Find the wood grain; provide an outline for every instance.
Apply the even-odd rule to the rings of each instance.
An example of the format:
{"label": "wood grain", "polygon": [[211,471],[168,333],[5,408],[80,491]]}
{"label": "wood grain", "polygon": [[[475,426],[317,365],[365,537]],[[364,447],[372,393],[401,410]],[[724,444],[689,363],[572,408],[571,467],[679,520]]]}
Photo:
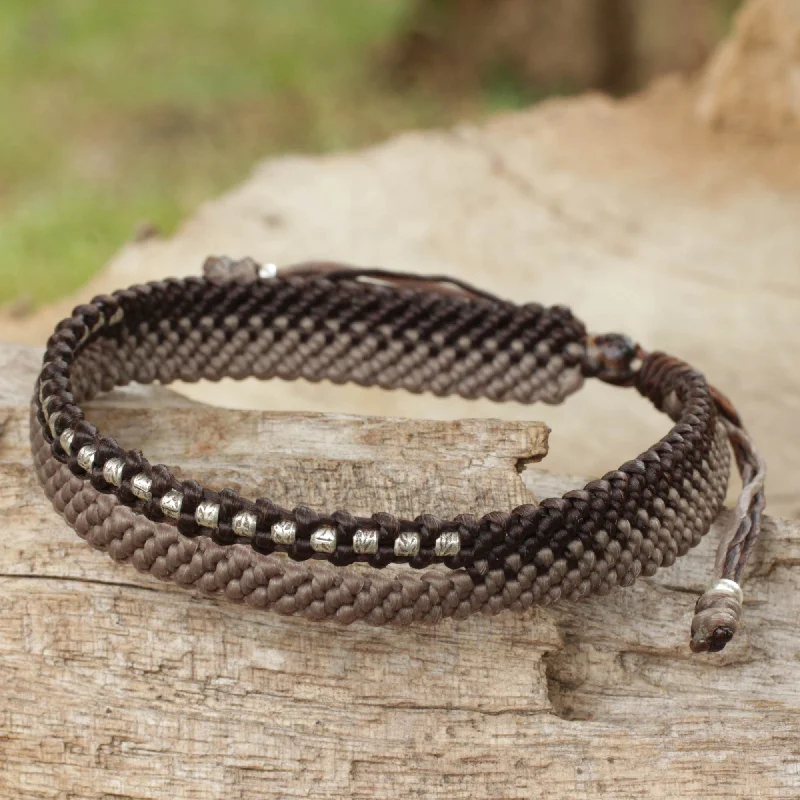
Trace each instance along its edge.
{"label": "wood grain", "polygon": [[[800,639],[800,524],[769,519],[745,585],[745,631],[720,655],[692,656],[687,645],[692,606],[710,576],[716,534],[672,568],[627,590],[581,604],[397,630],[315,624],[199,597],[120,566],[83,544],[48,507],[28,463],[26,414],[38,353],[6,346],[0,348],[0,494],[5,546],[0,551],[0,798],[129,798],[210,800],[248,798],[534,798],[797,798],[800,794]],[[317,504],[392,510],[503,508],[572,487],[578,482],[519,467],[546,453],[546,429],[542,424],[488,420],[453,423],[221,410],[194,404],[156,387],[116,392],[93,406],[92,417],[110,433],[213,483],[262,489],[288,502],[300,495]]]}

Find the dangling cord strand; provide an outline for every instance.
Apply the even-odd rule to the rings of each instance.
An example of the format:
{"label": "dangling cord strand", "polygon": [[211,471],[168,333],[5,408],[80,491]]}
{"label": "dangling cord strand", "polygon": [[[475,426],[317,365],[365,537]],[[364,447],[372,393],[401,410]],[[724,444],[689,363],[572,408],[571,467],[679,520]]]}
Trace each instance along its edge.
{"label": "dangling cord strand", "polygon": [[765,504],[764,484],[766,472],[766,464],[744,427],[738,414],[729,400],[717,390],[711,389],[726,429],[742,480],[743,486],[734,509],[732,519],[725,526],[715,559],[714,584],[697,601],[692,622],[690,646],[693,652],[715,652],[723,649],[736,633],[741,621],[743,606],[743,595],[740,584],[745,565],[760,535],[762,514]]}
{"label": "dangling cord strand", "polygon": [[352,267],[335,262],[311,262],[297,264],[282,268],[279,273],[283,276],[323,276],[329,280],[353,280],[368,279],[389,284],[393,286],[487,300],[498,303],[503,302],[497,295],[479,288],[466,281],[446,275],[432,275],[411,273],[376,267]]}

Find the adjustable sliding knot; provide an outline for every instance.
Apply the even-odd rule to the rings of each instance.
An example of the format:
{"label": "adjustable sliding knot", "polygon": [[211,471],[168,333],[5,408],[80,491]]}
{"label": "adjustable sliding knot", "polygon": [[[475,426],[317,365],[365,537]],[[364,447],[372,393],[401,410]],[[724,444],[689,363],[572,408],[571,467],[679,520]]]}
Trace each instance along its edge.
{"label": "adjustable sliding knot", "polygon": [[739,585],[734,581],[722,578],[701,596],[696,603],[694,616],[692,621],[690,647],[693,652],[717,652],[723,649],[737,632],[742,614],[743,594]]}
{"label": "adjustable sliding knot", "polygon": [[586,374],[611,384],[621,386],[630,386],[634,384],[642,360],[645,356],[644,350],[627,335],[615,333],[588,335],[585,362],[585,370]]}

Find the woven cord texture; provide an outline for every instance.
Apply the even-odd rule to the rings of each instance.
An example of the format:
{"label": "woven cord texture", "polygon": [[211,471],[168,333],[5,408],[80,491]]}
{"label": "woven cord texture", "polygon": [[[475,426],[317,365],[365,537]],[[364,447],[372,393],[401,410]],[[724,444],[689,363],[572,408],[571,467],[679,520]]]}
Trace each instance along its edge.
{"label": "woven cord texture", "polygon": [[[212,492],[190,481],[179,482],[167,468],[150,465],[140,453],[124,451],[84,420],[78,404],[99,391],[134,380],[141,382],[247,377],[347,381],[384,387],[505,400],[558,402],[581,385],[585,331],[566,309],[505,303],[317,279],[296,278],[243,284],[190,280],[139,287],[119,297],[126,317],[121,325],[91,337],[76,350],[85,329],[96,324],[84,306],[85,324],[67,320],[52,338],[43,375],[45,392],[52,392],[48,414],[60,412],[59,430],[68,425],[77,431],[70,464],[76,474],[81,474],[74,455],[89,442],[99,446],[92,481],[100,491],[112,489],[102,478],[102,465],[112,457],[125,460],[124,483],[117,493],[126,505],[137,503],[129,488],[130,477],[143,472],[151,478],[156,498],[173,488],[185,496],[179,528],[186,536],[205,533],[195,522],[194,511],[203,500],[220,503],[222,510],[215,538],[222,545],[236,542],[230,524],[237,511],[248,510],[258,515],[261,530],[287,517],[298,524],[297,543],[288,552],[293,558],[310,557],[309,534],[320,524],[336,525],[342,542],[331,559],[339,565],[356,560],[349,543],[357,528],[380,530],[381,548],[369,561],[375,567],[394,561],[392,542],[398,532],[413,530],[422,536],[422,546],[412,565],[421,568],[432,562],[434,541],[443,530],[458,531],[463,545],[454,567],[473,563],[492,543],[492,519],[440,520],[430,513],[415,520],[399,520],[384,512],[360,518],[343,511],[320,515],[307,508],[281,509],[265,499],[253,503],[230,492]],[[252,544],[264,553],[274,546],[270,538],[256,535]],[[141,512],[158,522],[162,518],[156,503],[143,506]]]}
{"label": "woven cord texture", "polygon": [[[379,512],[364,518],[341,511],[321,515],[309,509],[281,509],[267,500],[249,501],[228,490],[219,492],[177,479],[165,465],[151,466],[141,453],[124,450],[85,421],[79,403],[123,383],[248,377],[323,380],[522,402],[560,402],[593,373],[585,329],[566,309],[514,304],[487,297],[469,297],[315,276],[296,277],[242,283],[189,278],[135,287],[77,308],[49,340],[32,416],[32,445],[39,476],[58,510],[92,544],[159,577],[287,613],[378,623],[429,619],[585,597],[654,573],[699,542],[724,502],[730,461],[726,431],[704,377],[681,362],[658,354],[648,357],[636,377],[635,388],[678,421],[663,439],[639,457],[583,488],[533,506],[446,521],[427,513],[410,521]],[[337,569],[318,561],[294,563],[274,554],[268,537],[256,534],[250,547],[238,542],[231,529],[231,517],[242,508],[256,512],[260,531],[282,517],[298,522],[298,541],[287,553],[300,561],[312,555],[307,538],[318,524],[336,525],[342,540],[331,560],[340,567],[356,559],[350,544],[356,527],[370,526],[379,532],[381,547],[368,561],[376,568],[401,560],[411,565],[383,573],[363,568]],[[176,527],[165,522],[156,501],[139,501],[130,490],[130,478],[142,472],[152,479],[155,498],[174,488],[184,493],[183,515]],[[441,568],[419,572],[432,562],[432,544],[442,530],[458,530],[463,549]],[[392,552],[393,537],[401,530],[419,531],[423,544],[418,556],[399,560]],[[194,522],[194,509],[204,499],[221,504],[219,527],[210,536]],[[86,481],[74,453],[88,443],[99,447],[90,479]],[[113,457],[125,460],[121,487],[110,486],[103,478],[103,464]],[[69,457],[56,435],[68,427],[76,432]]]}
{"label": "woven cord texture", "polygon": [[[31,443],[36,473],[54,507],[81,538],[116,561],[134,566],[140,572],[215,596],[288,615],[297,614],[313,620],[331,619],[346,625],[358,619],[374,625],[420,622],[433,623],[445,617],[463,618],[473,613],[495,614],[506,608],[518,611],[564,599],[576,601],[591,593],[605,595],[617,585],[630,586],[641,571],[653,575],[659,563],[667,566],[701,540],[703,525],[689,523],[683,509],[666,514],[665,528],[648,523],[644,533],[623,522],[619,527],[626,536],[612,539],[608,532],[595,536],[600,555],[589,549],[580,560],[577,570],[570,570],[565,560],[550,561],[549,566],[526,564],[513,573],[503,569],[486,570],[477,584],[466,570],[451,570],[441,567],[420,571],[404,567],[376,570],[359,566],[338,568],[321,561],[293,562],[278,554],[263,555],[244,545],[220,546],[205,536],[188,538],[173,526],[152,521],[121,504],[115,495],[100,493],[53,456],[32,408]],[[724,459],[728,449],[721,425],[715,442],[713,459]],[[719,501],[709,496],[709,507]],[[703,488],[711,494],[711,483]]]}

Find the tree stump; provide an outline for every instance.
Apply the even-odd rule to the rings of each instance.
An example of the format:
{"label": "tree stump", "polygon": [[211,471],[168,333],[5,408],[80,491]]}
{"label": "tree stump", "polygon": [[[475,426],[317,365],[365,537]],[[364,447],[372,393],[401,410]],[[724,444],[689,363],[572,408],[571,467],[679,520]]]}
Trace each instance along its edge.
{"label": "tree stump", "polygon": [[[676,565],[625,590],[587,602],[402,629],[311,623],[195,595],[115,563],[78,540],[44,500],[30,465],[26,418],[41,351],[0,346],[0,495],[6,545],[0,552],[0,797],[18,800],[77,798],[232,800],[239,798],[533,798],[796,798],[800,792],[800,645],[795,628],[800,609],[800,524],[769,519],[745,583],[745,629],[722,654],[693,656],[687,646],[692,607],[709,580],[717,532]],[[547,430],[542,424],[487,419],[444,422],[215,409],[154,387],[120,390],[91,405],[91,417],[127,446],[137,444],[153,457],[181,465],[209,486],[242,485],[289,503],[299,498],[365,510],[380,506],[392,511],[506,508],[580,484],[523,467],[546,454]]]}

